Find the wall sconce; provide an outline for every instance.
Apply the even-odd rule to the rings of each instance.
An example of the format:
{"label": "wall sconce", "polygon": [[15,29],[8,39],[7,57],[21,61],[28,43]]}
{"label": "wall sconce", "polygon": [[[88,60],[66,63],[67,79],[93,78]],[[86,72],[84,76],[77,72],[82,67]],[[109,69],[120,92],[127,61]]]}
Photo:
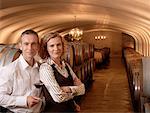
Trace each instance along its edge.
{"label": "wall sconce", "polygon": [[106,36],[95,36],[94,39],[97,40],[105,40],[106,38]]}

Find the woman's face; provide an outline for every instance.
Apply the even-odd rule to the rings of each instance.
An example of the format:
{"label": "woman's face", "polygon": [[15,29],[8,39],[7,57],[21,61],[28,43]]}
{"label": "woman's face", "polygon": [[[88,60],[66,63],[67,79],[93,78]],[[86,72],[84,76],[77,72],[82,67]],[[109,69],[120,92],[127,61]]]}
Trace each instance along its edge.
{"label": "woman's face", "polygon": [[50,56],[53,60],[58,59],[60,59],[62,55],[63,51],[63,47],[61,38],[60,37],[56,37],[51,39],[47,42],[47,50]]}

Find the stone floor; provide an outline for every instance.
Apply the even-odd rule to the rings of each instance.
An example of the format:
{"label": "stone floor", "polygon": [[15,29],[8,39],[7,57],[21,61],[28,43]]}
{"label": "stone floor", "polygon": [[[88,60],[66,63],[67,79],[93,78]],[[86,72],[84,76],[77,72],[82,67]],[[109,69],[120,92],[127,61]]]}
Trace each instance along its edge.
{"label": "stone floor", "polygon": [[131,101],[130,93],[125,68],[121,59],[122,58],[111,58],[109,64],[100,68],[95,70],[93,77],[94,81],[91,87],[86,93],[82,100],[81,105],[81,112],[79,113],[86,113],[90,112],[95,113],[133,113],[132,110],[133,112]]}

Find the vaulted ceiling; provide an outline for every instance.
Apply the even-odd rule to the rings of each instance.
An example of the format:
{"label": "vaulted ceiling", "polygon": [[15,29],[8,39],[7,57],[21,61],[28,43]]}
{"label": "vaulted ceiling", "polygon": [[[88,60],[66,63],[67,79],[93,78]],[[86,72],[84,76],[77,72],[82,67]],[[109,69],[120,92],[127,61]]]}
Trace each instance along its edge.
{"label": "vaulted ceiling", "polygon": [[57,31],[63,34],[67,34],[70,29],[74,27],[74,16],[76,16],[76,26],[84,30],[85,33],[90,32],[102,30],[113,30],[126,33],[130,35],[135,39],[136,43],[136,50],[142,53],[146,56],[150,56],[150,0],[0,0],[0,43],[13,43],[17,42],[20,35],[22,31],[29,28],[33,29],[38,32],[39,36],[41,36],[46,33],[50,31]]}

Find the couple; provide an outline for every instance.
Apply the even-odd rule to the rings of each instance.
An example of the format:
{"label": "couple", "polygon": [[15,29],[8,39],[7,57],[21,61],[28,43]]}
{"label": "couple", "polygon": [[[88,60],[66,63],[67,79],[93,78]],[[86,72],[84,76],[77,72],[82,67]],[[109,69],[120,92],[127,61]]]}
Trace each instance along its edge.
{"label": "couple", "polygon": [[[35,56],[39,49],[39,39],[38,35],[35,31],[31,30],[25,30],[21,35],[19,43],[22,53],[19,58],[10,64],[0,69],[0,104],[1,108],[5,110],[6,108],[13,112],[18,113],[39,113],[44,111],[47,112],[75,112],[75,108],[79,107],[73,99],[76,96],[85,94],[85,89],[84,85],[77,77],[70,67],[65,61],[61,60],[61,57],[63,53],[64,47],[63,43],[62,38],[58,33],[50,33],[43,38],[41,46],[47,54],[42,54],[42,58],[44,58],[46,62],[40,65],[40,68],[38,64],[34,59],[34,55]],[[45,85],[44,91],[48,92],[48,96],[52,99],[47,100],[45,106],[45,99],[43,95],[43,87],[36,88],[34,84],[40,81]]]}

